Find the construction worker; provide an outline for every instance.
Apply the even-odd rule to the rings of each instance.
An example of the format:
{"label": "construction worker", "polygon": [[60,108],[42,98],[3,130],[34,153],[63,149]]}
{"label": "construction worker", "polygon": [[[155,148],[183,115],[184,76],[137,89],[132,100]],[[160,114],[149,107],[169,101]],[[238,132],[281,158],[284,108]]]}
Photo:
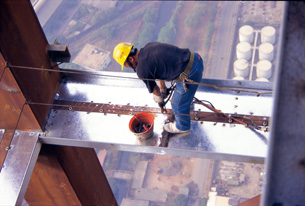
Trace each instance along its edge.
{"label": "construction worker", "polygon": [[[121,66],[123,71],[123,66],[133,69],[137,74],[139,78],[143,80],[147,87],[149,92],[153,94],[154,101],[160,105],[164,104],[164,100],[167,89],[164,81],[176,80],[176,86],[171,101],[172,109],[175,115],[175,121],[164,124],[164,130],[170,133],[186,133],[190,131],[191,124],[190,113],[190,106],[198,86],[195,82],[200,82],[202,78],[203,68],[203,62],[201,56],[197,53],[192,53],[188,48],[180,48],[176,46],[164,43],[156,42],[151,42],[147,44],[139,50],[134,47],[132,43],[123,42],[118,44],[113,51],[113,57]],[[156,84],[155,80],[159,80],[159,86]]]}

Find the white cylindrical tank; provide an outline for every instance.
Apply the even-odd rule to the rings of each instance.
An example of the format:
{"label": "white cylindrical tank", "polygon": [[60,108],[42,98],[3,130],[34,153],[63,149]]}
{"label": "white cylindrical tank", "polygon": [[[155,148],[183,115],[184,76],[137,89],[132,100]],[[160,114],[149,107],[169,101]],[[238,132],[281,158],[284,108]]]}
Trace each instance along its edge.
{"label": "white cylindrical tank", "polygon": [[269,82],[269,80],[265,78],[261,77],[259,79],[258,77],[255,81],[265,82]]}
{"label": "white cylindrical tank", "polygon": [[274,48],[272,44],[268,43],[264,43],[259,46],[259,60],[267,60],[272,61],[274,56]]}
{"label": "white cylindrical tank", "polygon": [[263,27],[261,31],[261,43],[267,43],[274,44],[275,42],[275,37],[276,31],[274,27],[270,26],[265,26],[267,27]]}
{"label": "white cylindrical tank", "polygon": [[235,80],[245,80],[245,78],[241,76],[236,76],[231,79]]}
{"label": "white cylindrical tank", "polygon": [[249,75],[249,64],[247,60],[243,59],[239,59],[234,62],[234,72],[235,76],[239,76],[245,78]]}
{"label": "white cylindrical tank", "polygon": [[243,59],[250,60],[251,58],[252,53],[251,46],[248,42],[241,42],[237,44],[236,49],[236,53],[237,59]]}
{"label": "white cylindrical tank", "polygon": [[266,60],[262,60],[258,62],[256,66],[256,70],[257,76],[258,78],[262,77],[268,79],[270,79],[272,75],[272,65],[270,61]]}
{"label": "white cylindrical tank", "polygon": [[247,25],[243,26],[239,29],[239,38],[240,42],[245,42],[252,43],[254,38],[253,28],[251,26]]}

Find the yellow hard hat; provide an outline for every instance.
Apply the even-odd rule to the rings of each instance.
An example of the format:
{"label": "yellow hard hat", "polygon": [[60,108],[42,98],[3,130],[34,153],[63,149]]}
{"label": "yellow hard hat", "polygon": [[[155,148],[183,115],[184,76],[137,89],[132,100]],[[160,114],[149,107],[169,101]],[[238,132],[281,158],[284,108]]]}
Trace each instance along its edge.
{"label": "yellow hard hat", "polygon": [[113,53],[113,58],[123,67],[121,68],[123,71],[124,64],[133,46],[133,44],[128,42],[122,42],[124,43],[120,43],[114,48]]}

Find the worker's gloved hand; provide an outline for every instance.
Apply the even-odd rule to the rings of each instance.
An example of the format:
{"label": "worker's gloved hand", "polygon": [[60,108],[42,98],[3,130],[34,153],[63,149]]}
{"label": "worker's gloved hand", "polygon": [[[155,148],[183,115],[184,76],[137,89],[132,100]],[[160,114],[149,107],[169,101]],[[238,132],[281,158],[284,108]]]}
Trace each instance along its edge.
{"label": "worker's gloved hand", "polygon": [[161,87],[163,88],[160,88],[161,96],[164,98],[162,99],[166,99],[168,96],[170,92],[170,89],[165,87]]}
{"label": "worker's gloved hand", "polygon": [[161,96],[156,96],[158,95],[153,94],[153,99],[155,102],[159,104],[160,103],[164,103],[164,99],[161,94]]}
{"label": "worker's gloved hand", "polygon": [[165,104],[164,100],[162,103],[158,103],[158,106],[162,109],[164,109],[165,105]]}

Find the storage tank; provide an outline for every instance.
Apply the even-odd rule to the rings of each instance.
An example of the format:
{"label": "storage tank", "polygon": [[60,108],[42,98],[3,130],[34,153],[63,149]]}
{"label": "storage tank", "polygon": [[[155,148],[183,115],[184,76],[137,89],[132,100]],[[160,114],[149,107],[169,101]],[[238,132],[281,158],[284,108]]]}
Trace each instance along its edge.
{"label": "storage tank", "polygon": [[243,59],[250,60],[251,58],[252,53],[251,46],[248,42],[241,42],[237,44],[236,49],[236,53],[237,59]]}
{"label": "storage tank", "polygon": [[235,80],[245,80],[245,78],[241,76],[236,76],[231,79]]}
{"label": "storage tank", "polygon": [[254,38],[253,28],[251,26],[247,25],[243,26],[239,29],[239,38],[240,42],[245,42],[252,43]]}
{"label": "storage tank", "polygon": [[276,31],[274,27],[270,26],[266,26],[261,29],[261,43],[267,43],[274,44],[275,42],[275,37]]}
{"label": "storage tank", "polygon": [[269,80],[265,78],[261,77],[259,79],[258,77],[255,81],[265,82],[269,82]]}
{"label": "storage tank", "polygon": [[249,75],[249,64],[247,60],[243,59],[239,59],[234,62],[234,72],[235,76],[239,76],[245,78]]}
{"label": "storage tank", "polygon": [[262,60],[258,62],[256,66],[256,70],[257,76],[258,78],[262,77],[268,79],[270,79],[272,75],[272,65],[270,61],[266,60]]}
{"label": "storage tank", "polygon": [[259,46],[259,60],[267,60],[272,61],[274,56],[274,48],[272,44],[268,43],[264,43]]}

